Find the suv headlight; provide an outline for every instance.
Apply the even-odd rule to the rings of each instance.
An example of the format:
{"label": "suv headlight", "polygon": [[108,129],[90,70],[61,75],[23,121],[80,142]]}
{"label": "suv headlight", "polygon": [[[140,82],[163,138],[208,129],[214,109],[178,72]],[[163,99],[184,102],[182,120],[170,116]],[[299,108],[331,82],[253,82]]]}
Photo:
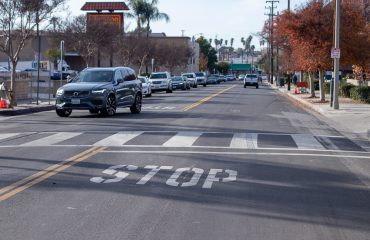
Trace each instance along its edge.
{"label": "suv headlight", "polygon": [[64,89],[60,88],[59,88],[56,93],[56,96],[60,96],[64,94]]}
{"label": "suv headlight", "polygon": [[99,90],[92,90],[91,93],[94,94],[105,94],[103,93],[107,90],[106,89],[103,89]]}

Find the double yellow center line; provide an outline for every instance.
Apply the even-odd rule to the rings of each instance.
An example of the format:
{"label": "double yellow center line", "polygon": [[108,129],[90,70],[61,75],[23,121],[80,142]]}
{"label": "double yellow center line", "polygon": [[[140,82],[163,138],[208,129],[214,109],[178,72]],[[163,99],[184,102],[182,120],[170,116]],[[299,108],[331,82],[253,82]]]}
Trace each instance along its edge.
{"label": "double yellow center line", "polygon": [[187,106],[181,110],[184,112],[188,111],[204,103],[221,94],[234,88],[235,87],[237,86],[235,85],[232,86],[226,89],[224,89],[203,99],[197,102]]}
{"label": "double yellow center line", "polygon": [[93,147],[89,149],[66,160],[60,163],[53,165],[34,174],[21,180],[1,189],[0,190],[0,202],[1,202],[39,183],[59,173],[72,166],[93,156],[106,149],[106,147]]}

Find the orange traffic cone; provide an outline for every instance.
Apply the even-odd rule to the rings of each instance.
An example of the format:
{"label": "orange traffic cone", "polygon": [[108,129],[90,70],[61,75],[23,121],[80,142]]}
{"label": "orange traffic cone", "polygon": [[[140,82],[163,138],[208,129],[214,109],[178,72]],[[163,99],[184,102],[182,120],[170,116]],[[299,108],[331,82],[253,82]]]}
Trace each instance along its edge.
{"label": "orange traffic cone", "polygon": [[0,108],[7,108],[7,105],[6,100],[2,99],[0,101]]}

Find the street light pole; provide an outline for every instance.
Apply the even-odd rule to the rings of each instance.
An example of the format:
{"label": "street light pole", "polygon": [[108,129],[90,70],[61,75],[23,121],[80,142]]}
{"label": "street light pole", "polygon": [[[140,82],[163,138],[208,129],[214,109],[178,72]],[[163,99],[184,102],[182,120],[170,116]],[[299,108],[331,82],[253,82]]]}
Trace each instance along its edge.
{"label": "street light pole", "polygon": [[39,105],[39,100],[40,78],[40,70],[41,52],[41,39],[39,31],[39,10],[37,10],[36,15],[36,21],[38,44],[38,49],[37,66],[37,90],[36,105]]}
{"label": "street light pole", "polygon": [[64,42],[63,39],[60,43],[60,50],[61,54],[60,59],[60,87],[62,87],[63,83],[63,70],[64,54]]}
{"label": "street light pole", "polygon": [[[334,58],[334,83],[333,96],[334,94],[333,103],[333,108],[336,110],[340,109],[339,108],[339,101],[338,97],[339,89],[339,64],[340,56]],[[339,0],[335,0],[335,5],[336,3],[335,10],[335,45],[335,49],[341,49],[339,48],[340,38],[340,2]]]}

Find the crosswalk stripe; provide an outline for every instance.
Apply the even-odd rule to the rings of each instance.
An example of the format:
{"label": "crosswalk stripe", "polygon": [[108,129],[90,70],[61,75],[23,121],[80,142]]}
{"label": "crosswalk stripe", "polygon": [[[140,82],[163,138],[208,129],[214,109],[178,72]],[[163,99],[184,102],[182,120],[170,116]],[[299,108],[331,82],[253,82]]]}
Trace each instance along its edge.
{"label": "crosswalk stripe", "polygon": [[191,147],[194,143],[202,134],[202,132],[179,132],[162,145],[165,147]]}
{"label": "crosswalk stripe", "polygon": [[1,140],[13,137],[19,135],[19,133],[6,133],[4,134],[0,134],[0,140]]}
{"label": "crosswalk stripe", "polygon": [[258,135],[259,134],[253,133],[235,133],[232,139],[230,144],[230,148],[241,148],[246,149],[244,148],[251,149],[257,149],[258,147],[257,141]]}
{"label": "crosswalk stripe", "polygon": [[247,134],[245,133],[235,133],[232,139],[230,144],[230,148],[248,148],[247,139]]}
{"label": "crosswalk stripe", "polygon": [[[25,133],[0,133],[0,147],[16,146],[27,147],[57,146],[76,146],[76,141],[72,139],[80,135],[78,146],[93,146],[116,147],[130,146],[161,147],[196,147],[243,149],[256,149],[281,148],[280,138],[274,138],[269,136],[275,136],[278,134],[270,133],[236,133],[214,132],[183,131],[175,133],[173,132],[149,131],[123,131],[109,136],[105,135],[101,138],[87,139],[83,142],[84,132],[62,132],[58,133],[32,132],[32,140],[28,138],[22,139]],[[292,143],[287,148],[304,150],[331,151],[341,151],[345,150],[352,151],[364,150],[353,143],[353,147],[345,145],[345,138],[340,136],[315,136],[311,134],[282,134],[290,137]],[[269,145],[264,146],[264,138],[269,140]],[[154,133],[147,136],[152,137],[150,141],[146,138],[146,133]],[[343,139],[344,142],[336,141],[336,138]],[[203,139],[209,139],[206,141],[199,141]],[[261,135],[266,136],[261,140]],[[147,141],[142,142],[143,139],[147,139]],[[13,140],[16,136],[17,141]],[[158,136],[158,139],[152,136]]]}
{"label": "crosswalk stripe", "polygon": [[62,133],[57,133],[50,136],[46,137],[36,140],[26,143],[20,145],[22,146],[48,146],[59,143],[77,136],[83,134],[81,133],[76,133],[64,132],[60,132]]}
{"label": "crosswalk stripe", "polygon": [[292,134],[291,136],[295,142],[299,149],[317,149],[322,150],[326,148],[318,141],[316,139],[313,135],[305,134]]}
{"label": "crosswalk stripe", "polygon": [[247,145],[249,149],[257,149],[258,147],[258,134],[254,133],[248,133],[246,134],[247,138]]}
{"label": "crosswalk stripe", "polygon": [[97,142],[92,146],[121,146],[132,139],[142,134],[144,132],[140,132],[139,131],[135,132],[120,132],[111,136],[108,137],[98,142]]}

